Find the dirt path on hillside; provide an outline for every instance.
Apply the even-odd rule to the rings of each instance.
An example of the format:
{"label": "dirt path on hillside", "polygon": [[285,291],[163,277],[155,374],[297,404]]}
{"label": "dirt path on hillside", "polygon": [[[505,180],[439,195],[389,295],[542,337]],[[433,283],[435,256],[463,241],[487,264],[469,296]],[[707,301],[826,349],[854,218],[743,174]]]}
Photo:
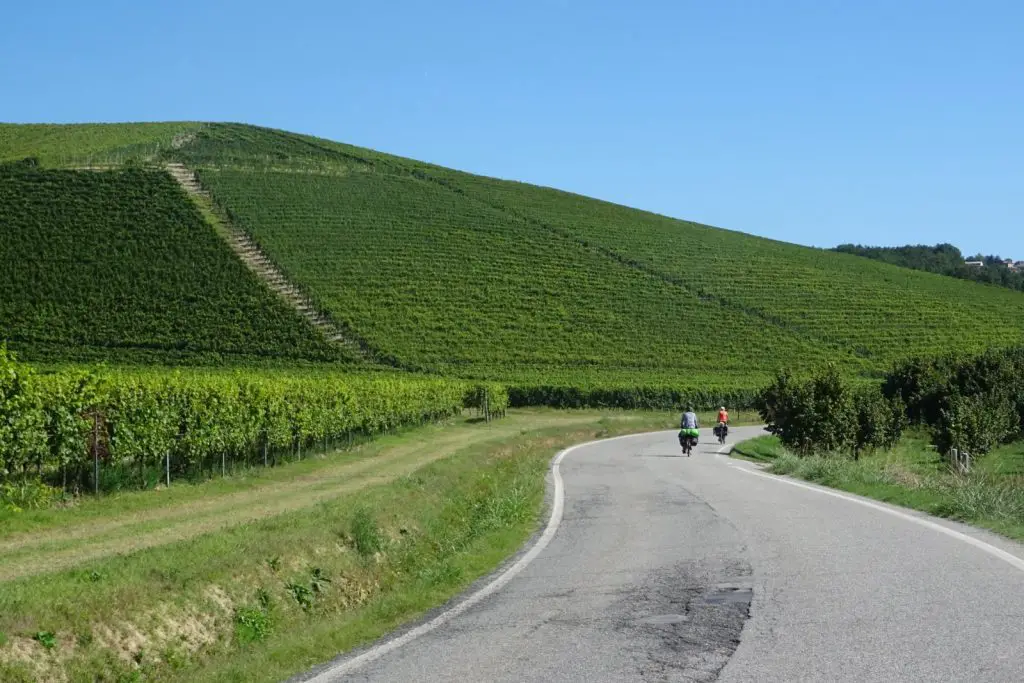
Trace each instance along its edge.
{"label": "dirt path on hillside", "polygon": [[287,466],[281,468],[282,481],[255,481],[252,488],[162,506],[154,499],[155,507],[119,514],[108,518],[76,520],[41,531],[23,532],[0,541],[0,582],[39,573],[56,571],[99,558],[166,544],[311,506],[366,487],[395,480],[427,464],[449,456],[467,447],[507,439],[527,430],[597,422],[594,415],[514,415],[489,425],[458,425],[444,430],[432,429],[413,434],[394,446],[359,457],[358,453],[300,476],[287,478]]}

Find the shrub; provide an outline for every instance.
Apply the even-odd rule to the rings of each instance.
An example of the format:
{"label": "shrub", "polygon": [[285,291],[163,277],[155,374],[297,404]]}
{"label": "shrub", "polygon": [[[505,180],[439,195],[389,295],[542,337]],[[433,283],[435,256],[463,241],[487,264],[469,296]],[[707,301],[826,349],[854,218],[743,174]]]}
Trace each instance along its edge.
{"label": "shrub", "polygon": [[990,350],[973,357],[952,354],[936,358],[914,358],[894,366],[884,382],[883,391],[889,397],[904,401],[909,421],[930,427],[937,447],[944,451],[954,447],[966,450],[976,456],[982,455],[1001,442],[1024,433],[1024,347]]}
{"label": "shrub", "polygon": [[857,458],[863,452],[890,449],[898,443],[907,424],[906,408],[900,399],[885,397],[878,386],[867,386],[857,390],[854,395],[854,408],[856,415],[856,423],[854,439],[854,453]]}
{"label": "shrub", "polygon": [[934,424],[940,419],[944,396],[948,396],[952,391],[952,380],[953,370],[958,360],[956,356],[949,355],[935,358],[914,358],[895,364],[883,382],[882,391],[885,396],[892,399],[899,399],[905,406],[908,419],[912,424]]}
{"label": "shrub", "polygon": [[[44,375],[35,373],[0,346],[0,488],[0,501],[31,508],[48,490],[41,483],[68,491],[78,490],[93,478],[94,452],[100,466],[99,489],[109,489],[119,474],[134,473],[131,485],[138,486],[145,467],[164,467],[168,456],[173,476],[202,470],[204,463],[229,459],[246,464],[264,463],[267,453],[288,455],[327,441],[374,435],[406,425],[415,425],[459,414],[468,383],[462,380],[382,374],[365,376],[336,374],[320,377],[299,372],[265,374],[255,371],[98,370],[93,372],[66,369]],[[494,399],[489,405],[505,407],[498,385],[487,385]]]}
{"label": "shrub", "polygon": [[509,404],[509,392],[505,386],[497,383],[482,383],[470,386],[464,395],[463,404],[464,408],[475,409],[480,414],[489,418],[493,416],[504,414]]}
{"label": "shrub", "polygon": [[839,452],[849,450],[855,445],[857,417],[852,391],[843,381],[835,367],[830,364],[805,381],[796,380],[789,372],[779,373],[774,383],[765,389],[759,398],[758,410],[770,433],[777,435],[785,446],[799,455],[805,456],[815,452]]}
{"label": "shrub", "polygon": [[973,456],[984,455],[1016,433],[1019,428],[1019,420],[1014,403],[1005,392],[993,392],[989,394],[972,396],[954,396],[949,402],[949,408],[942,410],[942,420],[932,429],[936,446],[944,453],[953,448],[965,450]]}
{"label": "shrub", "polygon": [[56,637],[54,633],[50,631],[39,631],[33,635],[33,639],[40,643],[45,649],[52,649],[56,647],[57,643]]}

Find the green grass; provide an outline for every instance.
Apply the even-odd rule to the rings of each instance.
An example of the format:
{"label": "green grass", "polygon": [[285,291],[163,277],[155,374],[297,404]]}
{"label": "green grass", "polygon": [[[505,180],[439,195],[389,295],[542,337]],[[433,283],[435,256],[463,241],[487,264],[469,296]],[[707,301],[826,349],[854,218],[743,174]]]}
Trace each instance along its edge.
{"label": "green grass", "polygon": [[730,455],[734,457],[760,463],[771,463],[787,452],[775,436],[761,436],[741,442],[733,446]]}
{"label": "green grass", "polygon": [[891,451],[864,456],[858,461],[843,457],[815,456],[800,458],[787,452],[775,436],[759,437],[737,445],[732,454],[769,464],[768,472],[792,476],[857,494],[963,522],[991,530],[1017,540],[1024,540],[1024,442],[1017,442],[998,448],[975,462],[970,475],[954,474],[921,434],[909,434]]}
{"label": "green grass", "polygon": [[[549,459],[561,447],[590,438],[668,427],[677,417],[671,414],[561,413],[527,411],[490,425],[463,424],[426,430],[429,440],[416,431],[387,438],[358,457],[383,476],[311,501],[304,490],[291,492],[305,507],[232,525],[149,548],[86,559],[67,568],[0,582],[0,630],[8,640],[0,649],[0,677],[5,681],[51,679],[60,670],[71,680],[119,680],[136,672],[148,680],[279,680],[383,634],[445,600],[497,565],[537,527]],[[139,504],[127,507],[115,499],[108,506],[106,523],[140,514]],[[63,528],[58,516],[37,522],[35,534]],[[213,493],[225,484],[212,482],[195,487]],[[53,633],[51,649],[35,637],[40,633]],[[174,502],[181,511],[189,511],[191,495]],[[393,469],[393,451],[407,467]],[[331,465],[322,463],[315,470],[321,477]],[[270,476],[288,479],[287,467]],[[430,443],[439,443],[437,457],[430,453]],[[151,497],[144,505],[161,506]],[[68,509],[68,522],[79,513]]]}
{"label": "green grass", "polygon": [[115,360],[137,352],[156,362],[211,356],[225,358],[294,358],[328,362],[349,360],[341,350],[330,344],[295,311],[266,288],[235,256],[204,222],[183,192],[166,174],[139,170],[106,172],[0,169],[0,219],[5,237],[0,243],[0,340],[7,339],[24,360]]}
{"label": "green grass", "polygon": [[382,169],[411,168],[408,161],[351,146],[284,131],[249,125],[227,123],[208,125],[198,132],[193,142],[165,155],[182,161],[192,166],[240,167],[252,170],[284,169],[290,171],[316,171],[334,173],[361,172]]}

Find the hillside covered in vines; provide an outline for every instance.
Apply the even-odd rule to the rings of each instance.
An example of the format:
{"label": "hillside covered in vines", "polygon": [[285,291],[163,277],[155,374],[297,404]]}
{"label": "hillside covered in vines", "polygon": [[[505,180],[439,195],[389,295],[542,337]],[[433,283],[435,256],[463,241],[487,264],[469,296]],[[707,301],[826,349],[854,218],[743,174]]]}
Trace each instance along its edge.
{"label": "hillside covered in vines", "polygon": [[170,177],[159,171],[132,169],[96,172],[40,169],[15,164],[0,166],[0,322],[0,337],[27,359],[44,361],[133,360],[140,362],[236,362],[263,359],[300,359],[313,362],[349,361],[341,349],[326,342],[303,318],[266,288],[232,253]]}
{"label": "hillside covered in vines", "polygon": [[[241,124],[142,124],[113,127],[0,128],[0,159],[21,158],[41,144],[38,164],[53,169],[69,158],[106,158],[151,169],[95,176],[124,185],[114,195],[74,189],[66,171],[32,171],[69,187],[57,193],[98,210],[87,222],[54,213],[47,202],[20,203],[22,244],[0,256],[14,264],[26,261],[43,229],[56,230],[71,242],[95,242],[94,225],[109,225],[107,246],[78,246],[43,262],[42,287],[6,302],[3,335],[27,351],[50,345],[49,357],[74,356],[83,348],[130,343],[137,347],[221,353],[225,364],[250,362],[246,356],[310,360],[336,359],[339,354],[274,299],[264,297],[258,282],[219,243],[217,233],[196,214],[176,219],[174,231],[159,222],[167,212],[153,207],[183,199],[158,169],[168,160],[184,164],[195,172],[221,212],[256,242],[277,267],[333,321],[355,332],[379,354],[436,374],[506,381],[514,401],[578,403],[609,393],[643,403],[651,391],[663,397],[681,387],[721,392],[757,388],[779,367],[801,368],[832,361],[850,376],[879,376],[900,358],[940,351],[972,351],[1024,342],[1024,295],[840,254],[679,220],[547,188],[473,175],[313,137]],[[112,269],[111,253],[128,259],[125,305],[98,316],[96,274]],[[130,246],[117,240],[128,229],[138,231]],[[57,262],[76,265],[59,274]],[[156,283],[145,291],[130,284]]]}

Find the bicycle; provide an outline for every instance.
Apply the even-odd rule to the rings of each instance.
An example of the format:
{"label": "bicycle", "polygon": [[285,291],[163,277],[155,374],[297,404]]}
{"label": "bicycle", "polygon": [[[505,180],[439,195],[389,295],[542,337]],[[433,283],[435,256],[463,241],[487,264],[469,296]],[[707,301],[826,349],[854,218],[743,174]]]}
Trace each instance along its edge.
{"label": "bicycle", "polygon": [[722,422],[715,428],[715,433],[718,438],[719,445],[724,445],[726,442],[728,427],[726,423]]}
{"label": "bicycle", "polygon": [[697,438],[691,434],[685,433],[685,430],[682,430],[679,435],[680,444],[682,448],[683,455],[690,458],[693,448],[697,443]]}

